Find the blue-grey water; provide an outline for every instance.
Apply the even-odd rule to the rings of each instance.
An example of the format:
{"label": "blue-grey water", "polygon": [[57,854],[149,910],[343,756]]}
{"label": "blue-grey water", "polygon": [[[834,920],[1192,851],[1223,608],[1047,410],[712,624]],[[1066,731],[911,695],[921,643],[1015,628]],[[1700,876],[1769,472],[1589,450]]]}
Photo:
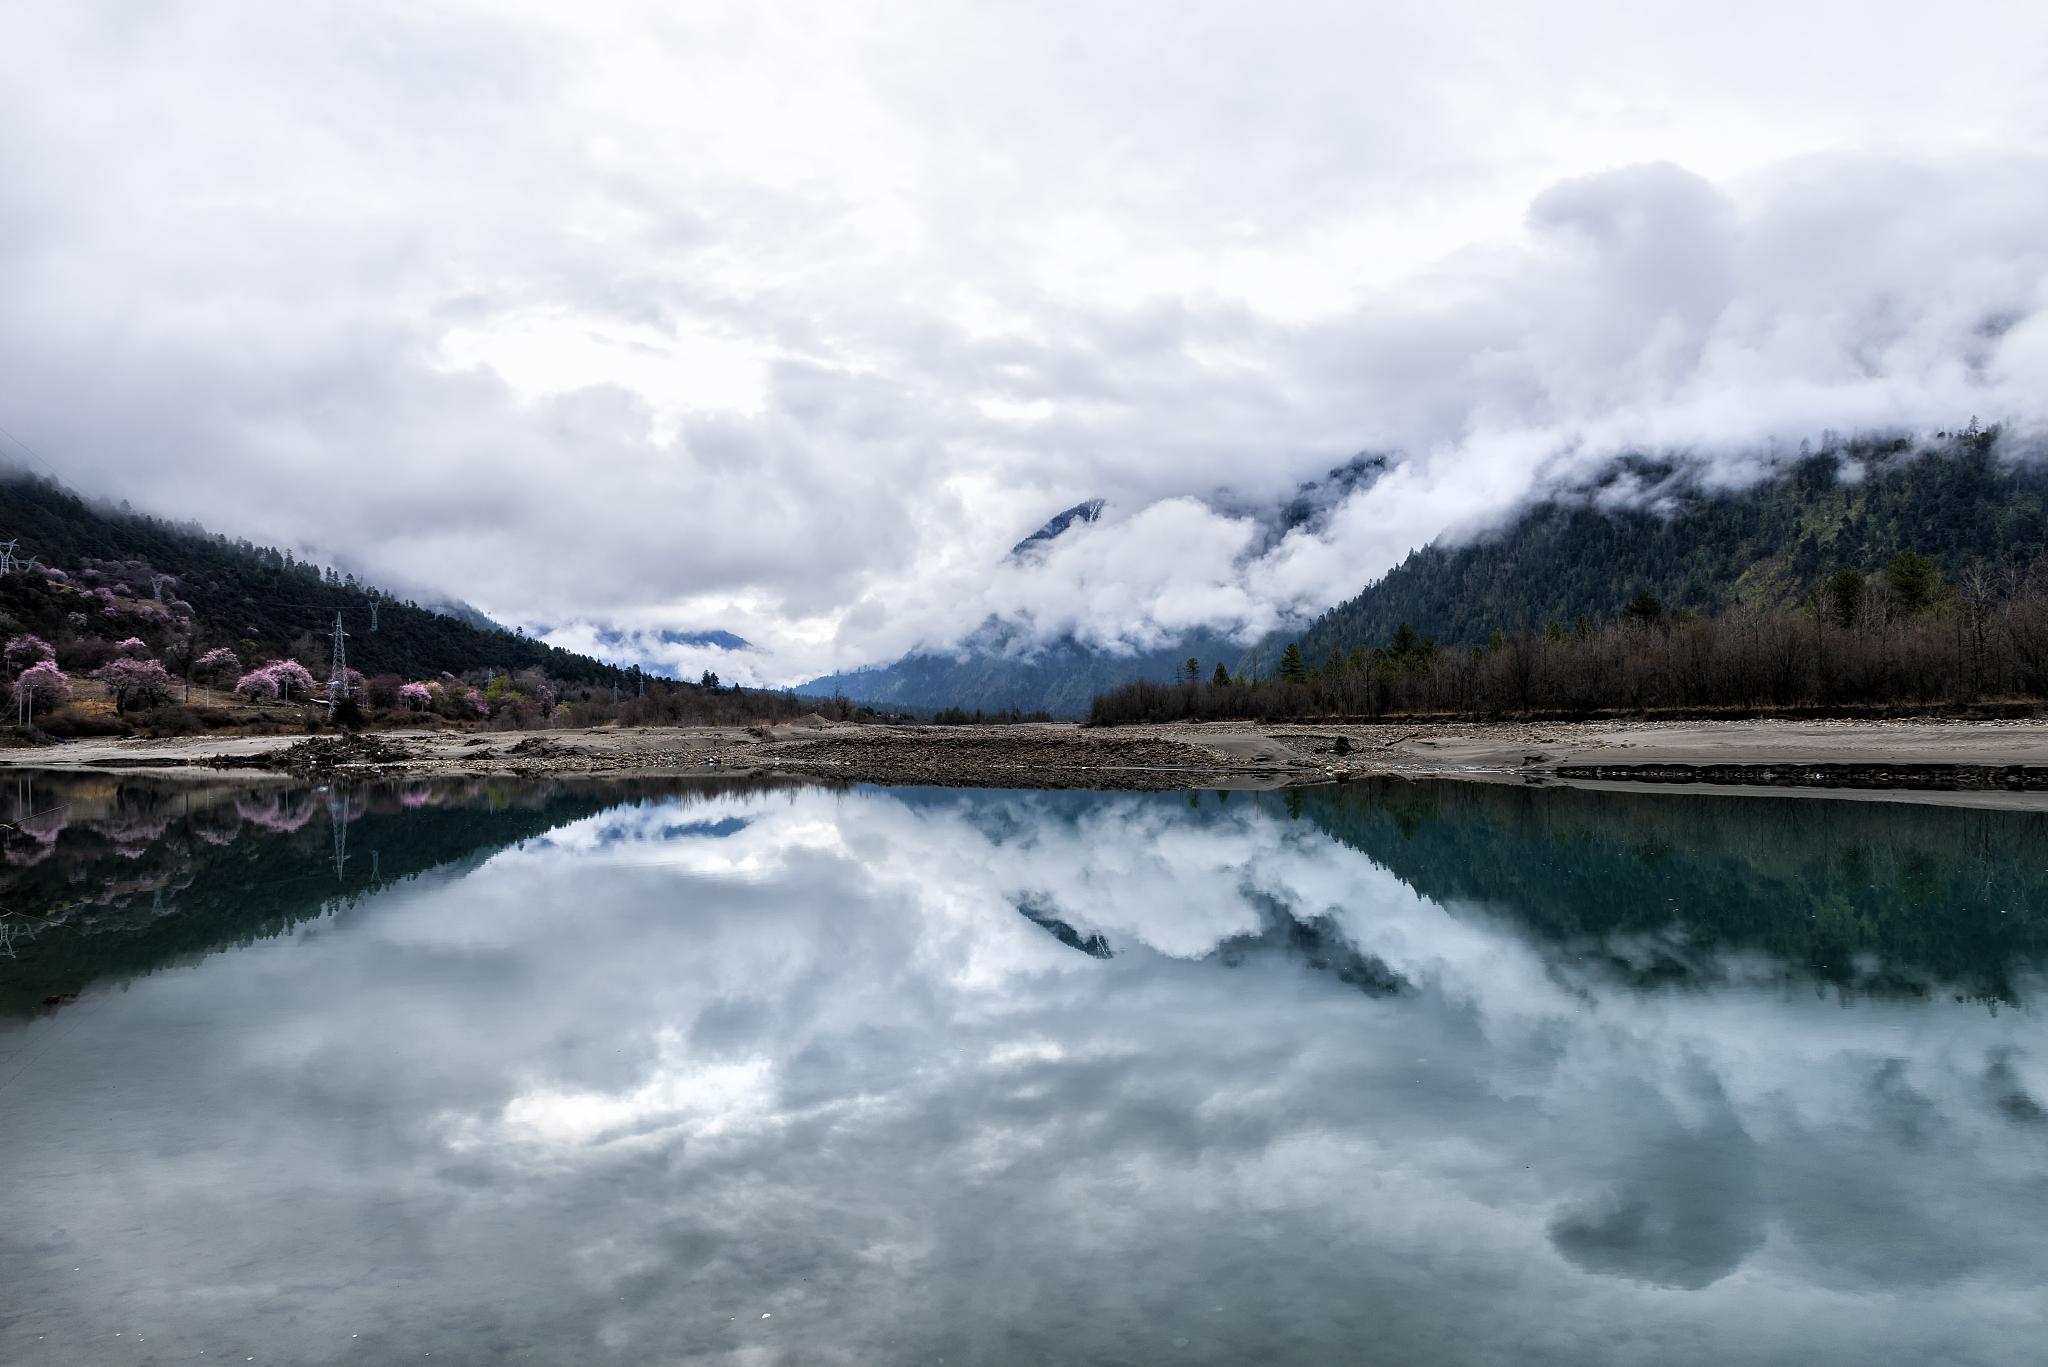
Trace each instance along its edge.
{"label": "blue-grey water", "polygon": [[2048,1044],[2040,1012],[2048,954],[2048,818],[2039,813],[1845,801],[1382,783],[1282,794],[1037,793],[687,784],[425,784],[350,792],[39,777],[0,795],[0,1363],[2039,1364],[2048,1347]]}

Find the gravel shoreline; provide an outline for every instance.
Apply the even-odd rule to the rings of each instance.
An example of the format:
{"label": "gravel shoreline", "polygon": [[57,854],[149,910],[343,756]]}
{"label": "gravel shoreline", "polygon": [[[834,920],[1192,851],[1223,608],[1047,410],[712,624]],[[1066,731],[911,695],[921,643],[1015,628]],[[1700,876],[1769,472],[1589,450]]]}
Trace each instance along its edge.
{"label": "gravel shoreline", "polygon": [[90,771],[227,772],[322,780],[460,775],[779,774],[875,784],[1036,788],[1168,789],[1285,786],[1375,776],[1435,777],[1528,783],[1614,781],[1901,791],[1996,790],[2038,792],[2048,785],[2048,721],[1934,721],[1924,720],[1527,723],[1172,724],[1093,729],[1059,723],[974,727],[800,723],[750,727],[698,727],[527,732],[374,732],[353,736],[204,736],[80,741],[0,751],[0,766]]}

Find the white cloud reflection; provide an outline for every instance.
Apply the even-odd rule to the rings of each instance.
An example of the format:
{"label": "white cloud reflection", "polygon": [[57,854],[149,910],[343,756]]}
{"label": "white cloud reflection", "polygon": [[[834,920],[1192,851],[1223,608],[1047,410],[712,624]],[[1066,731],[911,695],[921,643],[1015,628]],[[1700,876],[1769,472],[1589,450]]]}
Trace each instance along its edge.
{"label": "white cloud reflection", "polygon": [[[1189,809],[1180,795],[847,793],[803,790],[617,809],[499,854],[460,878],[407,883],[311,934],[157,975],[89,1003],[9,1100],[13,1219],[0,1251],[12,1285],[40,1287],[0,1340],[100,1324],[108,1307],[196,1349],[235,1331],[274,1356],[324,1361],[327,1341],[377,1325],[380,1345],[551,1360],[848,1361],[1108,1355],[1212,1361],[1336,1361],[1367,1335],[1395,1356],[1568,1362],[1748,1360],[1799,1345],[1818,1361],[2018,1363],[2039,1309],[2039,1126],[2014,1099],[2048,1095],[2033,1013],[1918,999],[1840,999],[1752,956],[1713,979],[1648,991],[1530,931],[1512,906],[1441,905],[1268,797]],[[1276,906],[1384,967],[1402,988],[1363,991],[1269,928]],[[1079,952],[1016,910],[1021,901],[1109,943],[1109,960]],[[58,1085],[89,1052],[106,1086]],[[90,1283],[41,1280],[87,1257]]]}

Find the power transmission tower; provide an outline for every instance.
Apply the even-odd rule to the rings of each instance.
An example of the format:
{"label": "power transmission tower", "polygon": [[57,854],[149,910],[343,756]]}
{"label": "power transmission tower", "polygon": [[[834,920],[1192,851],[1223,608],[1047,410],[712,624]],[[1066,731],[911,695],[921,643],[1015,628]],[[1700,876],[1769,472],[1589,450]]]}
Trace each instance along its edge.
{"label": "power transmission tower", "polygon": [[345,866],[347,855],[347,831],[349,820],[347,801],[330,792],[327,801],[332,831],[335,870],[338,883],[345,880]]}
{"label": "power transmission tower", "polygon": [[32,556],[24,559],[15,552],[20,540],[16,537],[0,544],[0,574],[15,572],[31,572],[39,566],[39,556]]}
{"label": "power transmission tower", "polygon": [[369,603],[370,619],[370,629],[372,633],[376,633],[378,629],[378,601],[373,597]]}
{"label": "power transmission tower", "polygon": [[346,633],[343,626],[342,612],[337,611],[333,630],[334,640],[332,655],[332,676],[329,682],[328,719],[332,721],[339,698],[346,695],[348,690],[345,645]]}

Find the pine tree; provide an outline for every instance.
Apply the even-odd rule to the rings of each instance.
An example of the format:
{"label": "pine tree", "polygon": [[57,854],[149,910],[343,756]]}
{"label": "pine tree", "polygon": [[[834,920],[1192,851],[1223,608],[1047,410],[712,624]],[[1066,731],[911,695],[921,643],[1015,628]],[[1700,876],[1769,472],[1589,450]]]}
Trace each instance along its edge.
{"label": "pine tree", "polygon": [[1935,562],[1929,557],[1909,549],[1898,553],[1885,566],[1885,579],[1894,601],[1904,615],[1913,616],[1929,608],[1941,592],[1941,578]]}
{"label": "pine tree", "polygon": [[1307,671],[1298,642],[1290,642],[1283,655],[1279,668],[1280,675],[1284,680],[1294,683],[1305,683],[1307,679]]}

